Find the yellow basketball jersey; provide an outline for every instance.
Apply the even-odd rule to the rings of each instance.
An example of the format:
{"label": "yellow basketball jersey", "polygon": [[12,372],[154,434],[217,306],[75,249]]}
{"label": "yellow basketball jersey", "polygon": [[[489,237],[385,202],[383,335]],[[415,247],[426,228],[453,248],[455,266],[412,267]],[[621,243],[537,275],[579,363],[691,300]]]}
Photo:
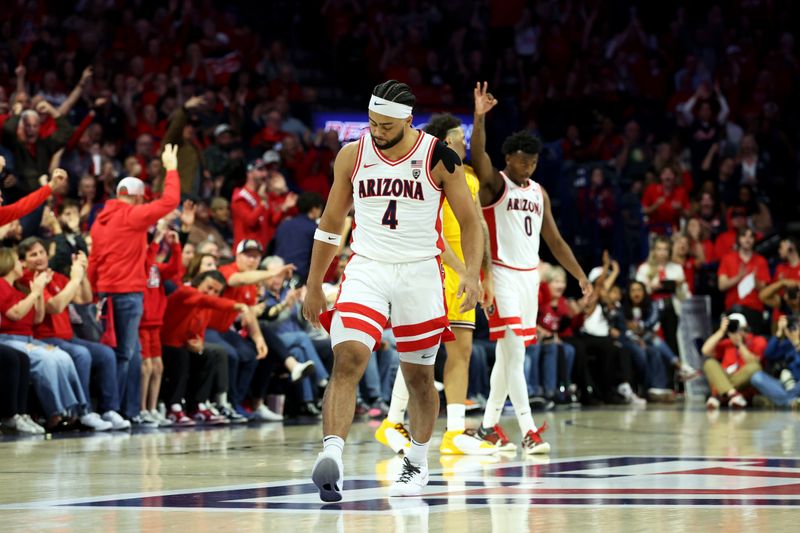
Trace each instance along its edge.
{"label": "yellow basketball jersey", "polygon": [[[446,198],[442,208],[442,235],[454,251],[463,262],[464,258],[461,246],[461,236],[460,227],[456,218]],[[467,184],[474,202],[479,190],[479,181],[474,171],[471,166],[465,164],[464,169]]]}

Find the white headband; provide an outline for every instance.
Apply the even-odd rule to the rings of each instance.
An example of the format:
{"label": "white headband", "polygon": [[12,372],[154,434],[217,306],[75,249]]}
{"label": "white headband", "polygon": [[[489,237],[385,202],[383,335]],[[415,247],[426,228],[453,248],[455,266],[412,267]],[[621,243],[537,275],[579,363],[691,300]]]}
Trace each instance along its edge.
{"label": "white headband", "polygon": [[405,119],[412,115],[412,107],[410,106],[395,102],[389,101],[374,95],[372,95],[369,104],[368,109],[376,113],[387,116],[399,119]]}

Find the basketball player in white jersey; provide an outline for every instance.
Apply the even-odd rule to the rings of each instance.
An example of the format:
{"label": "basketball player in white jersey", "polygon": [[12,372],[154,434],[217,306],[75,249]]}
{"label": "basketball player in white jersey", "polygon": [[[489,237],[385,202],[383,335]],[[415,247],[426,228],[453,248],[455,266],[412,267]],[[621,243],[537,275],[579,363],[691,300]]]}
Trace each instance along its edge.
{"label": "basketball player in white jersey", "polygon": [[[502,148],[506,164],[504,171],[494,170],[488,156],[473,158],[473,165],[481,182],[479,195],[490,234],[494,279],[495,301],[489,315],[490,339],[497,340],[495,361],[490,380],[490,392],[479,436],[505,450],[516,449],[499,425],[499,420],[507,395],[511,399],[521,431],[523,454],[548,453],[551,447],[540,437],[546,426],[537,429],[529,406],[524,371],[525,347],[535,342],[538,306],[539,278],[538,273],[540,234],[559,263],[579,281],[584,297],[591,293],[591,285],[571,250],[558,231],[551,212],[549,197],[543,188],[531,178],[537,166],[541,142],[526,132],[518,132],[507,138]],[[475,128],[479,135],[472,138],[473,145],[484,145],[484,128]]]}
{"label": "basketball player in white jersey", "polygon": [[[460,229],[449,204],[445,201],[442,212],[442,234],[446,248],[442,256],[445,274],[445,295],[448,318],[455,337],[453,341],[445,342],[447,357],[444,367],[444,385],[447,404],[447,425],[440,447],[440,452],[445,455],[491,455],[498,452],[498,447],[478,437],[464,426],[470,362],[475,324],[475,308],[462,313],[459,309],[461,302],[457,296],[460,275],[465,269],[460,242]],[[387,417],[375,432],[376,440],[389,447],[396,453],[404,451],[411,445],[403,421],[409,397],[401,371],[397,372]],[[466,157],[467,149],[464,130],[459,119],[449,114],[434,115],[424,130],[444,141],[462,160]],[[483,276],[482,285],[483,289],[482,304],[487,309],[493,300],[491,258],[489,247],[488,227],[481,217],[481,223],[484,235],[484,254],[481,268]],[[497,102],[487,91],[487,83],[477,83],[474,91],[475,115],[483,117]],[[480,202],[478,198],[479,182],[471,166],[464,164],[467,185],[480,213]],[[471,150],[473,158],[481,157],[486,147],[473,144]],[[483,121],[476,121],[477,127],[483,127]]]}
{"label": "basketball player in white jersey", "polygon": [[[370,133],[339,151],[334,166],[334,183],[315,237],[303,315],[314,325],[324,324],[329,329],[334,352],[334,366],[323,404],[323,447],[311,475],[323,501],[341,501],[343,473],[342,450],[353,419],[357,385],[386,324],[391,321],[403,374],[410,393],[409,410],[411,445],[405,456],[402,472],[389,489],[389,496],[418,496],[428,481],[427,450],[439,409],[438,394],[434,387],[433,363],[441,341],[453,338],[445,312],[442,271],[439,257],[442,251],[440,208],[446,196],[460,225],[466,269],[458,291],[466,294],[462,309],[474,308],[479,296],[479,272],[483,246],[479,219],[465,180],[460,158],[441,141],[412,127],[412,113],[415,97],[407,85],[391,80],[376,86],[369,103]],[[326,312],[326,300],[321,287],[323,277],[336,252],[345,219],[352,205],[355,211],[351,247],[354,254],[345,269],[337,300],[331,312]]]}

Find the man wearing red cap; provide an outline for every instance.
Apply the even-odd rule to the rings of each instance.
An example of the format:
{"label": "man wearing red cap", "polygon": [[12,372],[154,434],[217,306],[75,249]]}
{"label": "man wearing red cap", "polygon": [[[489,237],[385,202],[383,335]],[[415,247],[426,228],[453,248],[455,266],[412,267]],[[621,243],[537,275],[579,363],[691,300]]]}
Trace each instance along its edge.
{"label": "man wearing red cap", "polygon": [[164,192],[161,198],[144,206],[144,183],[136,177],[125,177],[117,186],[117,199],[108,201],[92,227],[91,233],[93,245],[88,274],[96,293],[102,298],[108,297],[115,327],[116,345],[115,349],[118,361],[118,380],[120,403],[124,414],[133,419],[139,415],[140,399],[140,375],[141,359],[138,337],[139,324],[143,311],[143,295],[147,278],[145,266],[148,228],[177,207],[180,199],[180,180],[177,170],[177,145],[167,144],[161,156],[166,173]]}

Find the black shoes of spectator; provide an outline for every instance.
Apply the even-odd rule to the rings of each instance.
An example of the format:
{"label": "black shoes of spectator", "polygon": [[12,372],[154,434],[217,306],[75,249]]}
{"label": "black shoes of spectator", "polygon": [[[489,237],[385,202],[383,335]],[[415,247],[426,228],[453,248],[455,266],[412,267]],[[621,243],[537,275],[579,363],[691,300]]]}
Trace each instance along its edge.
{"label": "black shoes of spectator", "polygon": [[539,396],[535,396],[528,399],[531,410],[536,411],[545,411],[552,410],[555,406],[554,400]]}

